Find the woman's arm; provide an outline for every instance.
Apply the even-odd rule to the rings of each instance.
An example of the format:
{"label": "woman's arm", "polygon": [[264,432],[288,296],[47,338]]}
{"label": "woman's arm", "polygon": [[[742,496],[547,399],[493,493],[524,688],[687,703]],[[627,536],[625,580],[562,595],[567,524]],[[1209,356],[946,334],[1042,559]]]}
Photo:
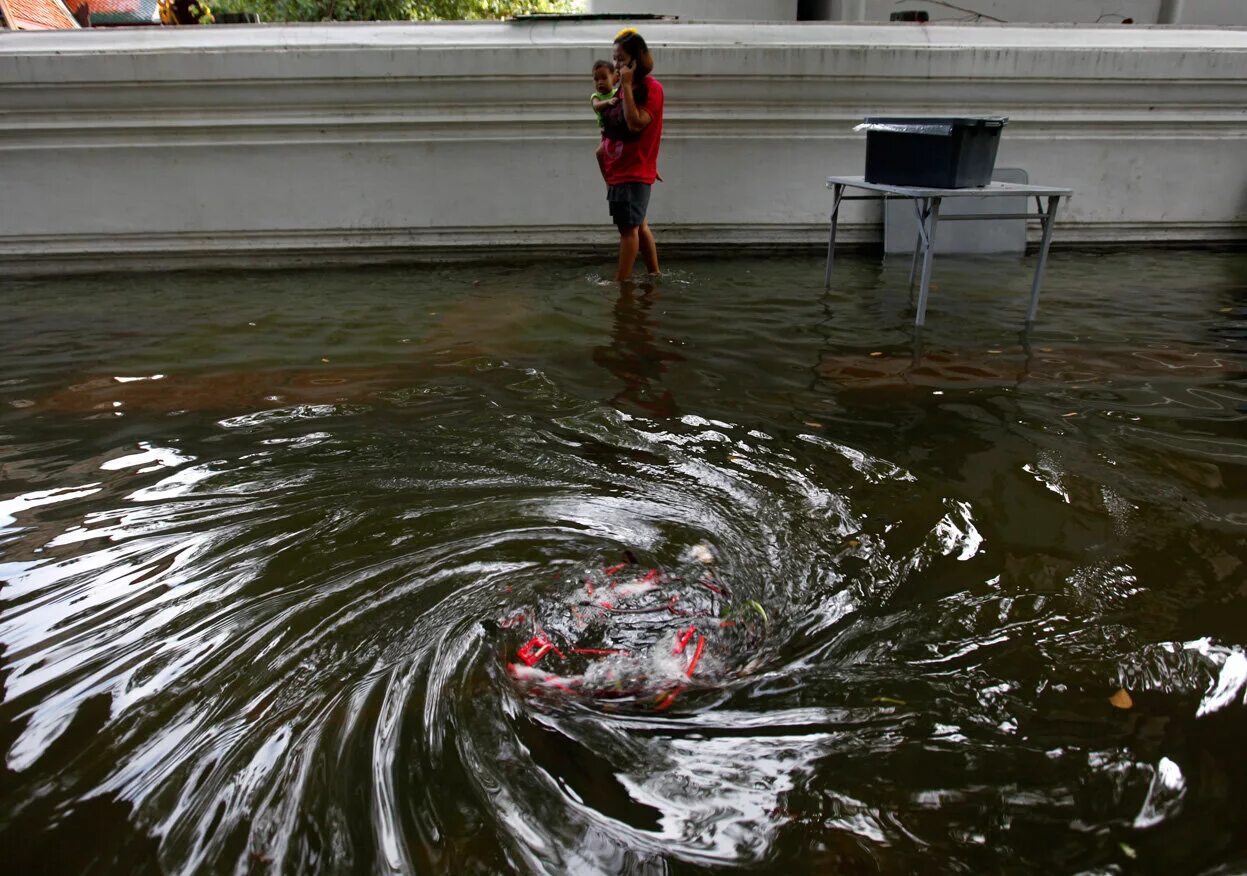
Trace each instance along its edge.
{"label": "woman's arm", "polygon": [[621,70],[621,80],[618,94],[623,100],[625,121],[630,131],[634,133],[640,132],[651,123],[652,117],[646,110],[637,106],[634,98],[632,85],[635,66],[635,60]]}

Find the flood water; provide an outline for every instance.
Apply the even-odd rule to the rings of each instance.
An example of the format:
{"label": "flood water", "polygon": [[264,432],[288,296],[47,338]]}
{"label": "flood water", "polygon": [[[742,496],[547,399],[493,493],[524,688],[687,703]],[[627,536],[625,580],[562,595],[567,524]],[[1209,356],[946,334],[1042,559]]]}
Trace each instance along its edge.
{"label": "flood water", "polygon": [[[794,872],[1241,872],[1247,865],[1247,426],[1247,254],[1054,254],[1034,330],[1022,332],[1031,261],[940,259],[925,331],[913,330],[904,260],[844,259],[827,294],[819,259],[687,261],[654,286],[621,291],[582,265],[187,274],[3,282],[0,291],[0,844],[10,872]],[[632,553],[640,573],[709,568],[750,618],[746,636],[712,613],[700,665],[609,695],[517,677],[517,651],[535,633],[565,629],[583,583]],[[602,635],[615,643],[665,615],[614,613]],[[564,672],[550,652],[536,671]]]}

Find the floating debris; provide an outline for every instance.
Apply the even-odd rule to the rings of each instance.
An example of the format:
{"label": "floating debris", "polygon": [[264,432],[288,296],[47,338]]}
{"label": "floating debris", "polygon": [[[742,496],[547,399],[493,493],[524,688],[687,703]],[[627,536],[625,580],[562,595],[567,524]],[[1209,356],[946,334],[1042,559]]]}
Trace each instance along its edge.
{"label": "floating debris", "polygon": [[767,611],[757,599],[734,599],[730,587],[716,574],[714,554],[708,544],[695,544],[683,554],[688,564],[674,572],[638,563],[635,555],[626,551],[624,561],[537,587],[536,604],[512,609],[496,626],[505,631],[508,675],[531,695],[553,695],[634,704],[659,710],[669,708],[685,690],[716,686],[757,666],[770,623]]}

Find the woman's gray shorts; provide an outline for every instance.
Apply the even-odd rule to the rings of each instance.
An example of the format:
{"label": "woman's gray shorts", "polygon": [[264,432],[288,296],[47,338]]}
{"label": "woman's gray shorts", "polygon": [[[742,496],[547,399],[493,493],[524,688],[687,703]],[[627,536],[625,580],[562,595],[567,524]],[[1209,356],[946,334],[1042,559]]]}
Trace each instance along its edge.
{"label": "woman's gray shorts", "polygon": [[638,182],[628,182],[608,187],[607,199],[612,219],[619,228],[628,228],[642,225],[646,218],[652,185]]}

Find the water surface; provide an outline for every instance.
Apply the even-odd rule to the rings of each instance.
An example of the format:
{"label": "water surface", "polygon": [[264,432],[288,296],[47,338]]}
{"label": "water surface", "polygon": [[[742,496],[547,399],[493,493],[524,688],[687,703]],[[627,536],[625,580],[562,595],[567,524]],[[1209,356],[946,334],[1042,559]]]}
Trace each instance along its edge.
{"label": "water surface", "polygon": [[[942,259],[924,332],[914,332],[904,262],[844,259],[827,294],[816,259],[685,262],[655,286],[621,291],[579,265],[159,275],[4,282],[0,294],[0,832],[9,866],[20,872],[695,872],[718,869],[838,872],[1228,872],[1246,867],[1247,554],[1247,258],[1240,254],[1059,254],[1052,260],[1037,327],[1022,331],[1031,262]],[[710,640],[703,673],[667,707],[533,692],[509,675],[517,638],[506,622],[632,550],[647,567],[685,568],[695,545],[713,553],[721,580],[765,609],[765,637]]]}

